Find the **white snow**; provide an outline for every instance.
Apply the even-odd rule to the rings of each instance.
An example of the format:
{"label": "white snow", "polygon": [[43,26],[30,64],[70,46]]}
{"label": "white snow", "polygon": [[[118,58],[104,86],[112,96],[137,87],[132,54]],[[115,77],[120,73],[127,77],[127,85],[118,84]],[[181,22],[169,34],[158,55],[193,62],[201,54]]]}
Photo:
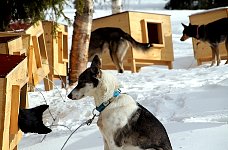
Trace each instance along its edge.
{"label": "white snow", "polygon": [[[153,113],[165,126],[170,138],[174,150],[228,150],[228,65],[225,65],[223,60],[220,66],[209,67],[209,62],[197,67],[193,54],[191,39],[184,42],[179,41],[182,33],[182,27],[181,22],[188,24],[188,16],[194,13],[197,13],[203,10],[164,10],[163,7],[166,1],[162,0],[157,0],[153,2],[145,1],[140,3],[135,3],[126,4],[125,9],[129,10],[167,14],[171,15],[173,44],[175,60],[174,63],[174,69],[169,70],[165,67],[157,66],[153,66],[143,67],[139,73],[132,73],[127,71],[123,74],[119,74],[115,71],[107,70],[116,76],[122,85],[122,91],[127,93]],[[67,94],[72,88],[60,88],[60,82],[55,81],[57,88],[51,91],[45,92],[42,83],[38,85],[35,92],[29,93],[29,106],[32,107],[45,103],[49,104],[51,114],[56,119],[53,126],[51,127],[53,131],[44,137],[44,135],[32,134],[25,134],[19,145],[19,150],[60,150],[70,134],[85,121],[92,117],[92,111],[94,108],[94,103],[92,98],[85,98],[78,101],[73,101],[66,98]],[[75,132],[66,144],[63,150],[99,150],[103,149],[103,141],[97,126],[96,125],[96,118],[90,126],[85,125]],[[43,120],[48,127],[53,121],[49,111],[45,111]],[[95,10],[94,17],[95,18],[110,14],[111,10]],[[73,19],[74,11],[67,10],[67,14]],[[69,34],[72,34],[72,27],[70,27]],[[69,36],[69,46],[71,43],[71,36]]]}

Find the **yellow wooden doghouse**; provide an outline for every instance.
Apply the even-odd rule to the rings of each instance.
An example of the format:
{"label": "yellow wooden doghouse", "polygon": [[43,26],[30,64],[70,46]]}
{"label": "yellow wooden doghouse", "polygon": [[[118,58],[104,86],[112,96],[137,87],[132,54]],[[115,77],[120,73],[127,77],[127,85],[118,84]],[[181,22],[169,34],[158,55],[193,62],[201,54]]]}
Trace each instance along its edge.
{"label": "yellow wooden doghouse", "polygon": [[1,63],[0,72],[0,149],[3,150],[16,150],[19,142],[22,136],[22,132],[18,129],[18,118],[19,108],[26,108],[27,102],[27,84],[28,80],[27,71],[27,57],[23,56],[15,55],[0,54],[0,65]]}
{"label": "yellow wooden doghouse", "polygon": [[[49,66],[48,58],[47,54],[46,45],[42,23],[43,22],[39,21],[33,25],[30,26],[23,30],[16,32],[18,31],[12,32],[0,32],[0,38],[7,38],[11,39],[16,36],[20,36],[18,37],[22,39],[13,39],[14,42],[10,41],[11,40],[5,41],[5,46],[8,46],[8,50],[4,50],[4,49],[0,50],[0,53],[13,54],[23,54],[24,52],[24,55],[28,56],[28,70],[29,82],[30,90],[31,90],[39,83],[43,80],[45,86],[45,90],[50,90],[50,86],[48,76],[49,71],[50,73]],[[18,51],[20,50],[22,46],[23,50]]]}
{"label": "yellow wooden doghouse", "polygon": [[55,22],[51,21],[42,21],[42,23],[44,31],[45,38],[47,51],[49,64],[49,68],[50,72],[48,76],[49,76],[49,80],[52,81],[50,84],[50,88],[53,89],[53,81],[56,78],[62,80],[62,85],[66,84],[66,80],[68,64],[68,28],[66,25],[60,24],[56,24],[56,26],[55,27]]}
{"label": "yellow wooden doghouse", "polygon": [[30,63],[28,64],[29,80],[30,80],[29,83],[32,84],[33,84],[33,86],[37,85],[39,82],[43,80],[44,82],[45,90],[50,90],[49,80],[48,77],[48,73],[50,72],[49,68],[49,64],[48,59],[46,45],[42,23],[43,22],[39,21],[38,22],[28,28],[24,31],[25,34],[29,34],[30,36],[30,46],[28,54],[29,60]]}
{"label": "yellow wooden doghouse", "polygon": [[[207,24],[216,20],[220,20],[219,19],[228,17],[228,8],[222,8],[218,9],[214,9],[206,11],[204,11],[200,13],[193,14],[189,16],[190,22],[193,25],[200,25]],[[193,38],[192,38],[194,54],[194,56],[197,61],[198,65],[201,65],[203,61],[204,62],[211,61],[212,59],[212,51],[208,43],[206,43],[200,42],[197,46],[197,44],[199,41]],[[220,53],[221,57],[221,59],[226,59],[227,57],[227,52],[225,47],[225,43],[221,43],[219,46]]]}
{"label": "yellow wooden doghouse", "polygon": [[[9,36],[5,35],[4,35],[0,33],[0,53],[2,54],[19,55],[26,55],[27,51],[26,47],[22,44],[25,43],[26,43],[26,39],[25,41],[21,35],[15,35],[13,34]],[[27,44],[28,44],[28,40],[27,39]]]}
{"label": "yellow wooden doghouse", "polygon": [[[149,52],[145,53],[137,51],[133,49],[128,50],[124,60],[124,70],[130,70],[134,72],[138,71],[141,67],[151,65],[166,65],[169,69],[173,68],[172,62],[174,59],[173,51],[172,38],[171,25],[170,16],[168,15],[149,13],[137,12],[127,11],[120,13],[100,18],[94,19],[92,26],[92,30],[102,27],[119,27],[124,31],[128,33],[136,40],[140,42],[147,43],[145,42],[153,43],[154,47]],[[102,69],[115,69],[115,67],[111,60],[109,52],[105,51],[102,57]]]}

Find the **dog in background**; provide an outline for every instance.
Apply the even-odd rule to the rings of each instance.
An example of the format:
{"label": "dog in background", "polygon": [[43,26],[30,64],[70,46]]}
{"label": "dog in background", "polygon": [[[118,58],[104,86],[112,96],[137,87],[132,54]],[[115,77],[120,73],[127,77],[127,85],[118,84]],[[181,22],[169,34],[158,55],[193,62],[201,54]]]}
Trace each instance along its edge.
{"label": "dog in background", "polygon": [[31,133],[46,134],[51,132],[52,130],[44,125],[42,120],[43,116],[43,112],[47,109],[48,109],[49,105],[41,105],[36,107],[28,109],[19,109],[18,121],[18,125],[21,130],[25,133]]}
{"label": "dog in background", "polygon": [[91,66],[84,71],[79,77],[77,86],[76,86],[67,97],[73,100],[78,100],[84,97],[89,96],[94,97],[96,108],[96,110],[100,112],[97,124],[103,137],[104,143],[104,150],[143,150],[147,149],[154,150],[173,150],[168,136],[166,131],[164,127],[158,119],[150,112],[141,105],[131,98],[133,97],[126,94],[121,94],[118,88],[118,83],[114,76],[105,72],[101,70],[101,63],[99,57],[96,55],[93,60]]}
{"label": "dog in background", "polygon": [[137,50],[140,50],[144,52],[149,51],[152,46],[150,43],[142,43],[138,42],[130,36],[130,35],[119,28],[111,27],[105,27],[103,28],[99,28],[91,32],[91,36],[90,41],[88,55],[88,61],[90,61],[91,62],[95,55],[98,55],[101,59],[101,55],[106,48],[109,52],[112,60],[118,70],[119,74],[124,72],[123,64],[123,60],[126,54],[129,47],[133,47]]}
{"label": "dog in background", "polygon": [[184,27],[183,34],[183,35],[180,40],[183,41],[184,41],[190,37],[192,37],[203,42],[208,42],[212,50],[212,61],[211,66],[213,66],[217,59],[217,65],[218,67],[221,61],[219,50],[219,43],[224,42],[225,40],[225,44],[227,52],[227,60],[225,64],[228,64],[228,37],[227,39],[228,33],[228,18],[223,18],[216,21],[209,23],[205,25],[193,25],[189,24],[189,26],[186,25],[182,23],[183,27]]}

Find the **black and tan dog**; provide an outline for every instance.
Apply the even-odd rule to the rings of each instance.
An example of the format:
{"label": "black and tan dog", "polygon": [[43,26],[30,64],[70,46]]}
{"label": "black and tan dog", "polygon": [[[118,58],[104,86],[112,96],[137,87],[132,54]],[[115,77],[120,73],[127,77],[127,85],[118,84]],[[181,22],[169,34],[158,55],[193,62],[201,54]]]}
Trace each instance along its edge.
{"label": "black and tan dog", "polygon": [[112,60],[118,70],[119,73],[123,73],[124,70],[123,65],[123,60],[130,46],[134,47],[137,50],[141,50],[144,52],[148,51],[153,46],[149,43],[142,43],[138,42],[127,33],[120,29],[121,28],[109,27],[102,27],[104,28],[99,28],[91,32],[90,45],[89,43],[88,60],[91,62],[95,55],[98,55],[101,59],[101,55],[106,48],[109,52]]}
{"label": "black and tan dog", "polygon": [[184,41],[190,37],[192,37],[203,42],[207,42],[209,43],[212,50],[212,61],[211,65],[212,67],[215,63],[217,58],[217,65],[218,67],[221,61],[219,50],[219,46],[218,48],[219,43],[226,41],[225,42],[227,53],[227,59],[226,64],[228,64],[228,37],[227,39],[228,33],[228,18],[223,18],[210,23],[209,23],[205,25],[193,25],[189,24],[189,26],[182,24],[184,28],[183,33],[183,35],[180,40],[183,41]]}

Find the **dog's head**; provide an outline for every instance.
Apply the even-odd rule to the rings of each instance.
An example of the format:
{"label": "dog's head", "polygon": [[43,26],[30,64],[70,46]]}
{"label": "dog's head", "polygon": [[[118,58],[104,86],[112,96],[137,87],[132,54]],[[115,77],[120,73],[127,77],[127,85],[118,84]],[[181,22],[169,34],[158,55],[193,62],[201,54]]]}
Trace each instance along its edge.
{"label": "dog's head", "polygon": [[182,25],[184,28],[182,37],[180,39],[181,41],[185,41],[186,40],[190,37],[192,37],[197,36],[193,34],[196,34],[195,29],[195,27],[198,27],[195,25],[191,25],[191,23],[189,23],[189,26],[186,25],[182,23]]}
{"label": "dog's head", "polygon": [[101,63],[99,57],[96,55],[93,59],[90,67],[86,69],[83,73],[81,73],[79,77],[77,86],[74,88],[68,96],[69,99],[76,100],[80,99],[86,96],[92,96],[96,93],[93,92],[97,92],[95,90],[98,85],[101,78],[101,75],[102,73],[100,69],[101,67]]}

